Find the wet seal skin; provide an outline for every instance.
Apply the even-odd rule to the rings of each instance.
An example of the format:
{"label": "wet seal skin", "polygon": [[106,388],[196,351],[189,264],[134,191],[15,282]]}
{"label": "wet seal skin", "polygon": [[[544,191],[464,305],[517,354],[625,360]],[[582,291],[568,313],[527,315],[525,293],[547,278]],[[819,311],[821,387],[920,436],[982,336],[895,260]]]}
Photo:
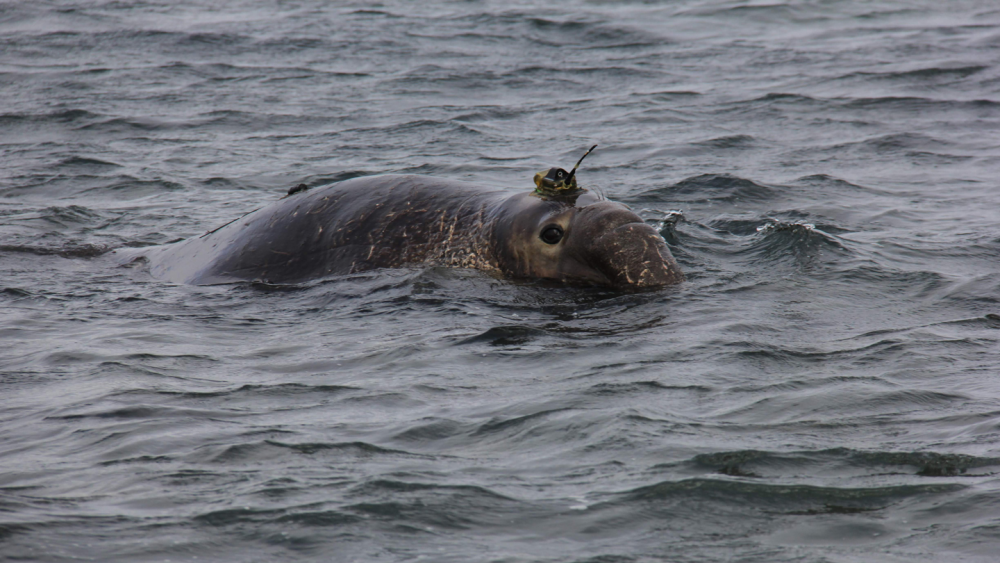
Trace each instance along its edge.
{"label": "wet seal skin", "polygon": [[457,181],[411,175],[387,175],[357,178],[322,187],[295,186],[283,198],[192,239],[159,247],[117,252],[122,263],[141,258],[148,259],[152,276],[174,282],[206,285],[250,281],[280,284],[302,282],[327,276],[414,265],[429,265],[479,269],[501,277],[550,279],[568,283],[602,285],[621,289],[661,287],[685,280],[660,234],[624,205],[607,200],[577,185],[575,175],[579,162],[570,173],[558,167],[535,175],[536,190],[519,193],[483,189]]}

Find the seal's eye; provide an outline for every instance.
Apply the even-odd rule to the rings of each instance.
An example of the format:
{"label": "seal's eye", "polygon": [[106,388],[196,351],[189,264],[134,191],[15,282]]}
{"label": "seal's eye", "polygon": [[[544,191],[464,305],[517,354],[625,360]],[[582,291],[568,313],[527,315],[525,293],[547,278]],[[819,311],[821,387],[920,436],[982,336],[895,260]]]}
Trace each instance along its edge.
{"label": "seal's eye", "polygon": [[557,225],[549,225],[543,229],[540,235],[541,240],[546,243],[552,245],[557,244],[562,239],[564,232],[562,228]]}

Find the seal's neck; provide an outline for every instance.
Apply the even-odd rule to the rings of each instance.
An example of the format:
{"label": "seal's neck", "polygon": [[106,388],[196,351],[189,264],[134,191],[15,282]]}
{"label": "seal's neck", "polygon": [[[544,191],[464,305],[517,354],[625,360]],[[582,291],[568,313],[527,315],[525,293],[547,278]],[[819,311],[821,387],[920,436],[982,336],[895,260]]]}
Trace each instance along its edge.
{"label": "seal's neck", "polygon": [[434,233],[429,241],[433,248],[428,254],[427,262],[441,266],[476,269],[496,273],[501,272],[494,250],[495,226],[497,218],[496,209],[504,198],[502,193],[470,195],[460,206],[443,210],[431,231]]}

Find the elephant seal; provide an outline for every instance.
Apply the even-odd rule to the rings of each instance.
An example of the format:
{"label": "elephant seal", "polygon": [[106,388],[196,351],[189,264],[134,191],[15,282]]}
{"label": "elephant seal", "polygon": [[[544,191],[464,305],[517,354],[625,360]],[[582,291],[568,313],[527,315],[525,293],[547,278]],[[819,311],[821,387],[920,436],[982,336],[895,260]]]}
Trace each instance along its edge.
{"label": "elephant seal", "polygon": [[498,276],[547,279],[620,288],[648,288],[678,283],[684,279],[660,234],[623,204],[612,202],[575,185],[576,166],[571,173],[557,167],[537,175],[535,191],[519,193],[481,189],[456,181],[410,175],[387,175],[356,178],[318,188],[296,187],[276,203],[249,213],[199,237],[140,251],[154,277],[176,282],[205,285],[249,281],[280,284],[301,282],[326,276],[421,264],[478,269]]}

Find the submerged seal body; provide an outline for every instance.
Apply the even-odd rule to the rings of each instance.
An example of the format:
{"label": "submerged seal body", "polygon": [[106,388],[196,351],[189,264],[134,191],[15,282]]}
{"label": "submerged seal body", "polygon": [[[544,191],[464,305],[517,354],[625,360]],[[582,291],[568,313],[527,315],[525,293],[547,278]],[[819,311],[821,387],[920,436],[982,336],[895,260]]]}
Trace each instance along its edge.
{"label": "submerged seal body", "polygon": [[421,264],[480,269],[497,275],[521,278],[541,278],[622,288],[659,287],[684,280],[661,235],[625,206],[606,200],[585,190],[516,193],[472,188],[468,183],[410,175],[387,175],[357,178],[310,190],[294,190],[286,197],[201,236],[170,245],[142,250],[155,277],[182,283],[205,284],[257,281],[280,284],[301,282],[326,276]]}

